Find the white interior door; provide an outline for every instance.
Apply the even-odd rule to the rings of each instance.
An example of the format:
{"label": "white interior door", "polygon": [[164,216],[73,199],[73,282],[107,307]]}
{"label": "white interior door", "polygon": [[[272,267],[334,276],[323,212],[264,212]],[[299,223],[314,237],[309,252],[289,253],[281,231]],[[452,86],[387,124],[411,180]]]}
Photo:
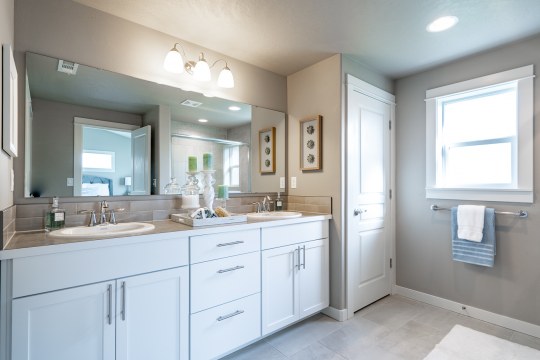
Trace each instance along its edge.
{"label": "white interior door", "polygon": [[150,169],[151,163],[151,126],[149,125],[133,131],[132,132],[132,148],[133,170],[132,189],[130,194],[135,195],[149,195],[151,188],[151,173]]}
{"label": "white interior door", "polygon": [[347,122],[347,153],[346,220],[348,295],[348,318],[352,317],[356,311],[389,294],[391,290],[390,261],[391,242],[389,224],[389,218],[390,150],[390,128],[391,104],[367,95],[360,88],[349,84],[347,94],[348,105]]}

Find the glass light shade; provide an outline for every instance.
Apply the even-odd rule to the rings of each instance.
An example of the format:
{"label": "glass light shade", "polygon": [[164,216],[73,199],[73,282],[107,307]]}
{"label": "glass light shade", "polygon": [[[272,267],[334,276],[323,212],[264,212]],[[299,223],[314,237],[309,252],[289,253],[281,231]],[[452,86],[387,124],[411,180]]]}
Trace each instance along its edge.
{"label": "glass light shade", "polygon": [[219,87],[228,88],[234,88],[234,80],[233,75],[230,69],[226,66],[220,73],[218,79],[218,85]]}
{"label": "glass light shade", "polygon": [[199,59],[199,61],[197,62],[193,71],[193,75],[196,80],[206,82],[211,80],[211,75],[209,66],[204,57],[203,53],[201,53]]}
{"label": "glass light shade", "polygon": [[173,49],[170,50],[167,54],[163,65],[165,69],[166,70],[172,73],[176,73],[179,74],[183,72],[184,70],[184,65],[182,57],[180,53],[176,48],[176,44]]}

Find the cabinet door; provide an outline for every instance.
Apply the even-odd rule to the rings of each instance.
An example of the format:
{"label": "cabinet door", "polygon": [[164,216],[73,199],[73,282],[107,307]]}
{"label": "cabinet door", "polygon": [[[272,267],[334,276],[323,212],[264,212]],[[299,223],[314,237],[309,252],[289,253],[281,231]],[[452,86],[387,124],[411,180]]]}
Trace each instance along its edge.
{"label": "cabinet door", "polygon": [[329,306],[329,267],[328,238],[307,242],[301,245],[300,269],[298,273],[299,280],[298,282],[300,298],[299,299],[299,314],[300,318],[316,313]]}
{"label": "cabinet door", "polygon": [[13,300],[12,317],[12,359],[96,360],[115,360],[115,355],[114,282],[105,282],[21,298]]}
{"label": "cabinet door", "polygon": [[297,320],[298,318],[298,288],[296,284],[297,280],[299,248],[297,244],[263,251],[262,252],[262,334],[265,335],[275,331]]}
{"label": "cabinet door", "polygon": [[117,307],[116,315],[117,321],[117,360],[155,359],[168,360],[188,359],[189,349],[189,326],[189,274],[188,267],[181,267],[117,280]]}

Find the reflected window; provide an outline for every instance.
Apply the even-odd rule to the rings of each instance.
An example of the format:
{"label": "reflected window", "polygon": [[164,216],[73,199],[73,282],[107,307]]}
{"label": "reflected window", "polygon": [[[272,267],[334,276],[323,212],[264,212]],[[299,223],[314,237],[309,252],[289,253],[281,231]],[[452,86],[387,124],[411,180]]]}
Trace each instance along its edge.
{"label": "reflected window", "polygon": [[84,150],[82,156],[82,165],[83,171],[102,172],[115,172],[115,153],[108,151]]}
{"label": "reflected window", "polygon": [[240,146],[232,146],[224,149],[223,156],[224,154],[224,183],[229,186],[233,190],[239,190],[240,186]]}

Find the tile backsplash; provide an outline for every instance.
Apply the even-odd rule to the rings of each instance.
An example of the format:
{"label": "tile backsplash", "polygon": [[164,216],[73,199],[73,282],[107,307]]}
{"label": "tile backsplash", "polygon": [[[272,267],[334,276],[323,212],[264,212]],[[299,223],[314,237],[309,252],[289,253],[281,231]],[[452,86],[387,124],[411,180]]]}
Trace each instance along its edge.
{"label": "tile backsplash", "polygon": [[[109,208],[115,210],[117,222],[134,221],[152,221],[169,219],[170,214],[181,212],[181,198],[179,196],[171,198],[149,199],[148,198],[137,200],[123,198],[119,200],[112,199],[108,201]],[[22,231],[39,230],[44,228],[44,214],[51,205],[42,203],[40,204],[19,204],[11,208],[4,211],[4,239],[6,239],[6,225],[8,225],[8,236],[16,231]],[[289,210],[319,213],[331,213],[331,197],[320,197],[284,196],[284,208]],[[79,226],[88,224],[90,217],[89,213],[80,213],[85,210],[94,210],[99,215],[99,201],[63,202],[60,198],[60,207],[66,211],[66,226]],[[236,196],[227,200],[227,210],[234,213],[246,213],[256,211],[254,202],[261,201],[265,194],[248,195]],[[273,199],[276,194],[269,194]],[[215,202],[214,206],[219,205]]]}
{"label": "tile backsplash", "polygon": [[2,218],[0,222],[0,226],[2,229],[2,238],[0,238],[0,249],[4,247],[11,239],[15,233],[16,227],[16,206],[14,205],[2,211],[0,211],[0,215]]}

